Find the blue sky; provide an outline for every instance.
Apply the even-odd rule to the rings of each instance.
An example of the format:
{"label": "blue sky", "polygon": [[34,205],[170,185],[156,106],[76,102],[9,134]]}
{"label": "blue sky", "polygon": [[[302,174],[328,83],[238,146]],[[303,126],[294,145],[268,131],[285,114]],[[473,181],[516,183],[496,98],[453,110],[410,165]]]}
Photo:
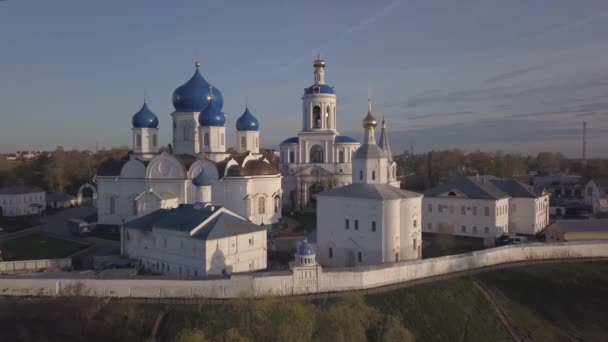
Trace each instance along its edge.
{"label": "blue sky", "polygon": [[312,83],[312,61],[319,51],[327,62],[327,81],[338,93],[338,129],[344,134],[361,137],[360,122],[366,111],[368,87],[372,87],[374,114],[388,118],[392,147],[399,152],[413,143],[416,151],[451,148],[531,152],[561,151],[570,156],[580,156],[582,120],[589,122],[589,155],[608,158],[608,1],[488,1],[162,1],[0,0],[0,152],[28,149],[47,149],[57,147],[90,149],[130,144],[130,117],[139,109],[146,91],[150,108],[160,117],[161,143],[170,143],[171,93],[192,76],[196,54],[200,56],[202,74],[223,92],[230,132],[247,99],[251,110],[260,120],[264,145],[272,146],[297,133],[301,124],[301,96],[304,88]]}

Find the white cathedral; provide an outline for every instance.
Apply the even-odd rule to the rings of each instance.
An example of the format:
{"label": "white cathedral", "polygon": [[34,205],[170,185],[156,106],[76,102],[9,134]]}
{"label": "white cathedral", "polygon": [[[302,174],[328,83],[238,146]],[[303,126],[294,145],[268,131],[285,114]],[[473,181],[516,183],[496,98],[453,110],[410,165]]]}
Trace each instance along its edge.
{"label": "white cathedral", "polygon": [[258,225],[270,225],[278,222],[281,216],[282,192],[280,171],[260,153],[259,122],[247,107],[236,123],[236,149],[228,150],[226,140],[226,115],[222,112],[223,96],[219,90],[211,86],[199,72],[200,65],[197,61],[195,72],[191,79],[174,91],[172,100],[175,111],[171,113],[173,134],[172,148],[159,154],[158,135],[159,120],[144,101],[142,108],[132,117],[132,152],[120,160],[108,159],[100,165],[96,177],[98,188],[98,223],[116,225],[129,221],[159,209],[175,208],[182,204],[211,203],[225,207]]}
{"label": "white cathedral", "polygon": [[[347,185],[351,183],[352,175],[352,163],[354,154],[360,145],[356,139],[339,134],[337,130],[337,111],[335,90],[325,82],[325,61],[318,57],[314,62],[314,84],[304,89],[304,94],[302,98],[302,129],[296,136],[284,140],[280,145],[280,162],[279,167],[283,176],[283,206],[292,210],[300,211],[315,210],[315,194],[325,190]],[[383,129],[383,135],[380,140],[380,147],[388,153],[388,183],[399,185],[396,179],[396,165],[392,160],[387,138]]]}

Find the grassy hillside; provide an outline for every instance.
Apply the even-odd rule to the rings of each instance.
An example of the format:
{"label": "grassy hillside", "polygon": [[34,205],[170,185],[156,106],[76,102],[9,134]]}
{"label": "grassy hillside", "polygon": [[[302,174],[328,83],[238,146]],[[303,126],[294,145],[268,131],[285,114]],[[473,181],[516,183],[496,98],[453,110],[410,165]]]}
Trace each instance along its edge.
{"label": "grassy hillside", "polygon": [[105,302],[86,299],[36,301],[30,302],[19,299],[5,299],[0,302],[0,340],[67,341],[105,341],[109,340],[142,341],[148,338],[160,313],[166,314],[159,330],[159,340],[202,341],[359,341],[363,340],[386,341],[511,341],[511,336],[498,317],[494,308],[474,282],[482,283],[506,315],[516,333],[527,341],[608,341],[608,262],[596,262],[522,267],[482,274],[473,277],[442,281],[375,295],[316,301],[287,301],[283,299],[269,299],[258,301],[242,299],[227,305],[171,305],[133,304],[122,301]]}

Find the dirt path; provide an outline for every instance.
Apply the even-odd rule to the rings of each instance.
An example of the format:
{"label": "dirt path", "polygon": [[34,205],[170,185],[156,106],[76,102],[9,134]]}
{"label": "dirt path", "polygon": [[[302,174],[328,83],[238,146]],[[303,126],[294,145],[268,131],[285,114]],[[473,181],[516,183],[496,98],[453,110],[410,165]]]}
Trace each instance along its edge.
{"label": "dirt path", "polygon": [[477,288],[492,307],[496,314],[496,315],[505,327],[515,342],[528,342],[529,340],[519,334],[517,330],[513,325],[511,320],[498,304],[490,290],[483,284],[475,279],[472,284]]}

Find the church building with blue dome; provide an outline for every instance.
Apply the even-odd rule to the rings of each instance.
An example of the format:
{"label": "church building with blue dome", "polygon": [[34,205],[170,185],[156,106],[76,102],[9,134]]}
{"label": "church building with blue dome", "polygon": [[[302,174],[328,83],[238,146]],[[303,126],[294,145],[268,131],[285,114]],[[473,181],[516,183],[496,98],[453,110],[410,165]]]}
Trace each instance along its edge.
{"label": "church building with blue dome", "polygon": [[280,162],[279,167],[283,177],[283,207],[298,211],[314,211],[316,203],[316,194],[325,190],[350,184],[352,176],[352,156],[360,145],[358,141],[352,137],[341,135],[337,129],[337,117],[336,92],[334,87],[327,84],[325,80],[326,61],[319,57],[313,62],[314,74],[313,84],[305,88],[302,98],[303,109],[301,119],[301,129],[295,136],[285,139],[280,145]]}
{"label": "church building with blue dome", "polygon": [[[282,202],[281,175],[277,167],[269,162],[260,151],[260,122],[247,105],[242,114],[232,124],[236,132],[236,146],[230,149],[226,140],[226,130],[231,124],[223,111],[224,99],[223,93],[204,78],[200,70],[201,65],[197,61],[193,76],[185,83],[177,87],[171,97],[174,110],[166,120],[160,119],[150,108],[147,100],[131,118],[132,132],[132,151],[121,160],[110,159],[103,162],[97,172],[99,223],[117,225],[161,209],[171,209],[183,204],[210,203],[224,207],[254,223],[270,228],[281,218]],[[159,142],[159,129],[164,124],[165,129],[172,129],[172,142],[162,150]]]}

